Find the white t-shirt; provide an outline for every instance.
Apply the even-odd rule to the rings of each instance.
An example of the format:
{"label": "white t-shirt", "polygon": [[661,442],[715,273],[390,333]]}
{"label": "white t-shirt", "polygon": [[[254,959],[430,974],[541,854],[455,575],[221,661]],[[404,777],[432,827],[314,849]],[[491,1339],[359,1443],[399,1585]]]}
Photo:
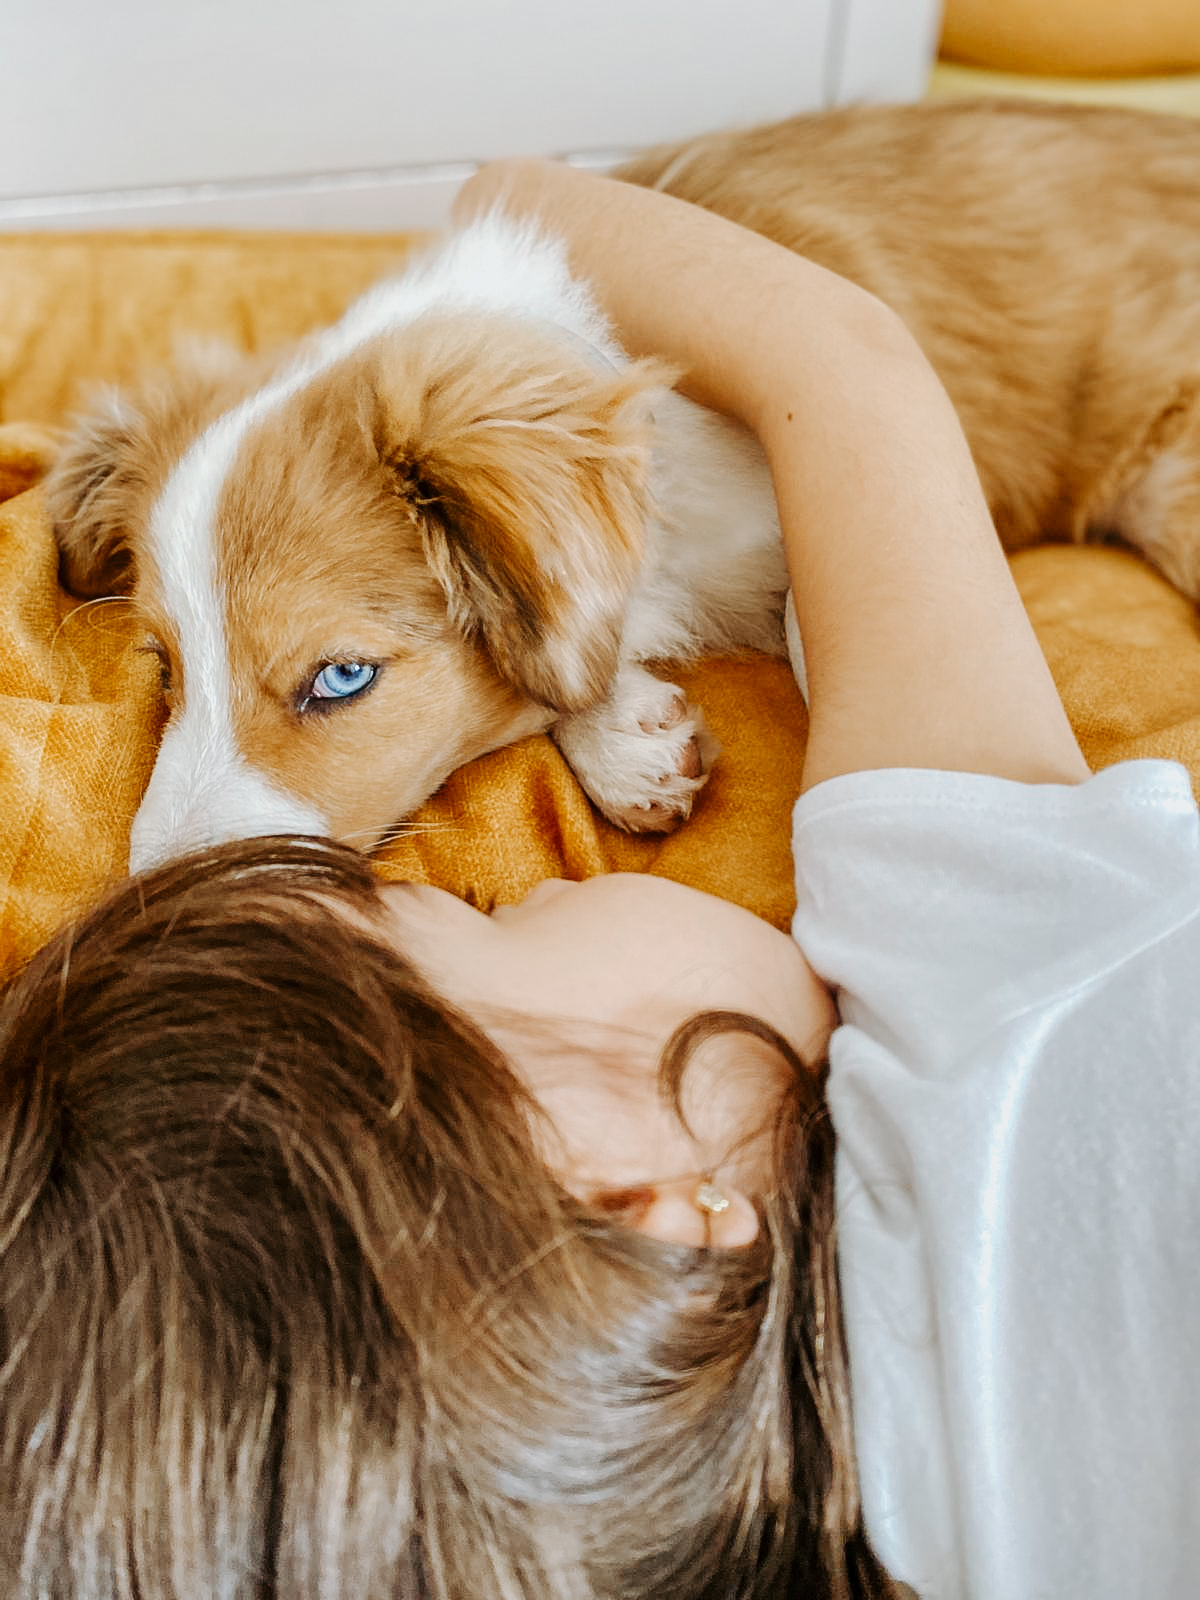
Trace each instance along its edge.
{"label": "white t-shirt", "polygon": [[837,988],[843,1022],[831,1041],[829,1099],[837,1137],[839,1244],[866,1526],[882,1562],[927,1600],[1171,1600],[1200,1595],[1200,822],[1186,771],[1173,763],[1142,761],[1107,769],[1080,786],[1028,786],[995,778],[914,770],[852,774],[818,785],[795,806],[796,936],[816,970]]}

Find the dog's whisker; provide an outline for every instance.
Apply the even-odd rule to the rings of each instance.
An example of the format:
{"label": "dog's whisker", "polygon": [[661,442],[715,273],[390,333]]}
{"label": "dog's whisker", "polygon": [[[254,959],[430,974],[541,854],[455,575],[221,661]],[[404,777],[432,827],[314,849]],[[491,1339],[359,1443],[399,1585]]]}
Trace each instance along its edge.
{"label": "dog's whisker", "polygon": [[89,600],[81,601],[67,612],[62,619],[60,627],[82,615],[93,611],[97,608],[118,605],[132,606],[133,602],[130,596],[118,594],[114,594],[95,597]]}
{"label": "dog's whisker", "polygon": [[344,842],[354,845],[369,844],[375,849],[401,842],[406,838],[425,837],[447,833],[459,833],[463,831],[462,824],[455,822],[414,822],[408,821],[393,826],[380,835],[376,835],[373,830],[352,830],[342,835]]}
{"label": "dog's whisker", "polygon": [[128,597],[120,595],[111,595],[98,597],[78,603],[60,619],[48,643],[47,667],[53,705],[59,704],[63,685],[55,682],[56,653],[60,644],[67,642],[64,637],[69,624],[86,613],[89,626],[95,625],[97,608],[130,603]]}

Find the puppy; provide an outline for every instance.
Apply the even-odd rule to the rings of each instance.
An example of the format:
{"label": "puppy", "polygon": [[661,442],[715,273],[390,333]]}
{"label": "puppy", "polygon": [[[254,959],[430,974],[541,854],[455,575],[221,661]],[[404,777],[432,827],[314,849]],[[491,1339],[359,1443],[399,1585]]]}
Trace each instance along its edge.
{"label": "puppy", "polygon": [[160,662],[170,719],[132,832],[134,869],[209,840],[283,831],[331,834],[368,848],[431,794],[454,768],[484,752],[550,727],[588,792],[609,818],[629,829],[661,829],[687,814],[713,755],[699,712],[640,662],[745,646],[777,649],[786,576],[771,487],[758,447],[748,434],[670,391],[660,367],[627,360],[585,289],[570,277],[562,244],[494,215],[464,230],[275,367],[208,355],[109,402],[77,427],[47,485],[67,587],[80,594],[130,593]]}
{"label": "puppy", "polygon": [[[468,228],[278,364],[198,362],[108,402],[77,426],[48,485],[67,585],[80,594],[130,593],[161,663],[170,719],[132,837],[135,867],[211,838],[289,830],[330,833],[369,848],[467,759],[533,732],[550,729],[596,805],[623,828],[665,829],[687,815],[714,754],[699,712],[642,663],[743,646],[779,650],[786,578],[769,479],[757,446],[743,431],[672,393],[660,368],[627,360],[555,241],[492,216]],[[1118,536],[1136,545],[1191,597],[1200,587],[1200,124],[1149,115],[996,102],[836,111],[648,153],[621,173],[723,212],[865,284],[904,316],[956,401],[1001,535],[1011,549],[1043,537]]]}

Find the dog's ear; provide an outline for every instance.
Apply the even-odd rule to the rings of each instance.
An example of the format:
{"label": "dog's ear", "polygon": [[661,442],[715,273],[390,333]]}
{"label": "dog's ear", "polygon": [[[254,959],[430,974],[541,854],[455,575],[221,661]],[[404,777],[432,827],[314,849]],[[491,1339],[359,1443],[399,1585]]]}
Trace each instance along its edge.
{"label": "dog's ear", "polygon": [[147,516],[153,496],[180,453],[204,425],[251,386],[265,364],[216,339],[188,339],[179,343],[170,369],[149,373],[131,390],[102,389],[92,397],[90,409],[74,418],[66,441],[45,482],[45,494],[59,549],[61,580],[71,592],[89,598],[131,591],[135,577],[131,531],[139,516]]}
{"label": "dog's ear", "polygon": [[87,598],[126,592],[132,587],[132,558],[127,539],[129,498],[137,477],[137,460],[141,429],[141,414],[115,390],[101,394],[90,412],[75,419],[72,430],[44,485],[47,503],[59,548],[61,576],[66,589]]}
{"label": "dog's ear", "polygon": [[603,696],[616,669],[627,601],[644,555],[649,499],[650,418],[648,392],[671,378],[657,362],[620,368],[552,330],[467,315],[423,319],[382,344],[374,389],[374,443],[393,489],[418,514],[426,558],[447,599],[454,623],[481,640],[501,675],[534,699],[560,710],[581,709]]}

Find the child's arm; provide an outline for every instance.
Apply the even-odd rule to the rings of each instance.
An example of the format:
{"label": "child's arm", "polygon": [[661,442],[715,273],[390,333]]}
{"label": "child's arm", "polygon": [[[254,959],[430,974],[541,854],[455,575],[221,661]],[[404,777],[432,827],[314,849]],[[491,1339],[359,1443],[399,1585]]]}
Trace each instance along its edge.
{"label": "child's arm", "polygon": [[515,161],[486,169],[466,184],[457,206],[463,218],[499,203],[565,237],[575,269],[592,282],[631,352],[660,354],[683,368],[685,392],[742,420],[760,436],[773,472],[808,670],[812,712],[804,786],[846,771],[901,766],[969,770],[1031,781],[1077,781],[1088,772],[1000,549],[961,427],[940,382],[897,317],[864,290],[731,223],[673,198],[548,163]]}

